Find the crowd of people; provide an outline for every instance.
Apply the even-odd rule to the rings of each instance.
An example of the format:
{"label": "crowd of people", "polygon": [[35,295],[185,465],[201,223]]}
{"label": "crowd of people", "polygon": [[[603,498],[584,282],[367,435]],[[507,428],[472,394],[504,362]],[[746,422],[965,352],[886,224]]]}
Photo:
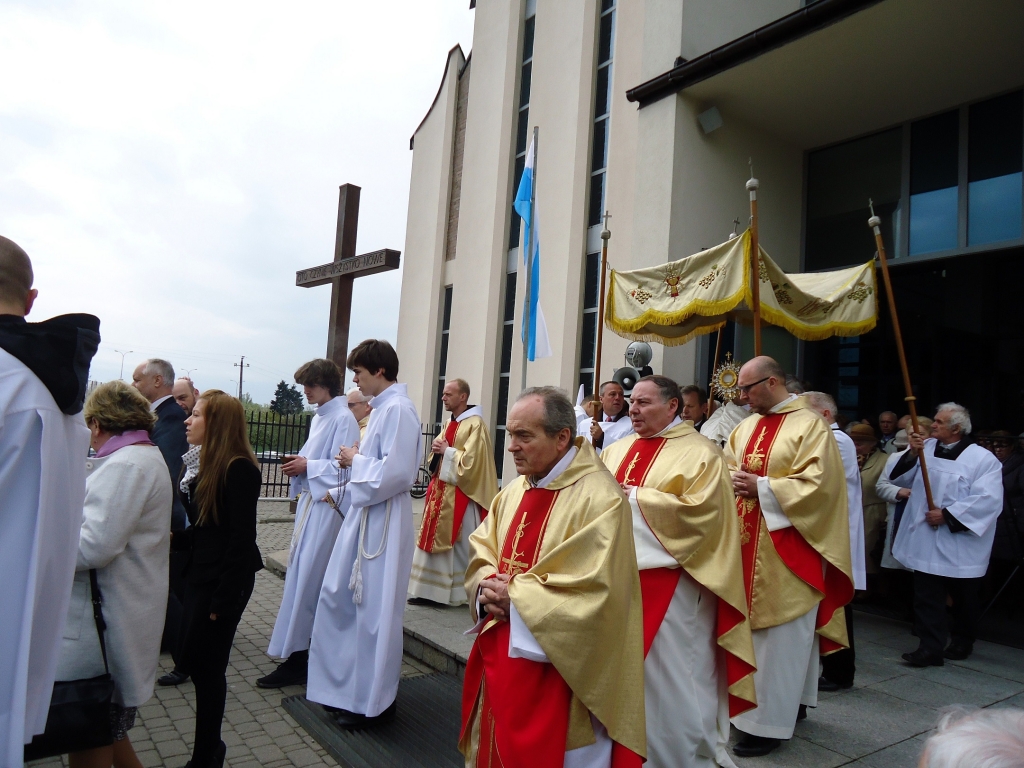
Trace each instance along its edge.
{"label": "crowd of people", "polygon": [[[356,346],[346,359],[357,389],[343,395],[343,371],[331,360],[310,360],[294,374],[316,412],[305,445],[282,463],[297,503],[284,592],[267,652],[282,663],[255,684],[268,688],[300,683],[341,729],[368,730],[395,719],[403,648],[403,618],[406,602],[467,606],[475,639],[465,672],[460,747],[468,765],[733,766],[732,756],[764,756],[789,739],[821,691],[850,687],[855,671],[852,600],[884,568],[912,571],[914,626],[920,647],[903,655],[911,666],[932,666],[971,655],[977,628],[980,584],[1000,530],[1019,530],[1020,468],[1008,434],[972,442],[968,410],[952,402],[939,405],[927,436],[885,413],[877,424],[846,423],[828,393],[803,391],[773,358],[756,357],[739,368],[738,401],[714,404],[700,388],[657,375],[643,376],[627,394],[617,382],[602,383],[595,402],[576,405],[556,387],[527,388],[512,402],[505,423],[516,476],[499,489],[490,432],[466,380],[447,379],[441,397],[450,417],[430,446],[430,480],[417,532],[410,495],[422,457],[420,422],[390,343],[370,339]],[[7,574],[0,648],[0,757],[3,767],[21,765],[24,754],[68,753],[73,767],[140,766],[127,734],[156,684],[196,686],[195,738],[189,768],[223,766],[226,750],[221,734],[230,648],[263,562],[256,540],[256,509],[262,477],[238,399],[218,390],[199,391],[162,359],[138,365],[131,385],[112,380],[86,395],[88,364],[99,343],[99,320],[82,314],[26,323],[35,295],[30,260],[13,242],[0,238],[0,549]],[[921,765],[1017,767],[1024,752],[1024,712],[950,712],[926,745]],[[109,679],[102,729],[71,735],[51,704],[51,691]],[[175,668],[157,679],[160,650],[170,652]]]}

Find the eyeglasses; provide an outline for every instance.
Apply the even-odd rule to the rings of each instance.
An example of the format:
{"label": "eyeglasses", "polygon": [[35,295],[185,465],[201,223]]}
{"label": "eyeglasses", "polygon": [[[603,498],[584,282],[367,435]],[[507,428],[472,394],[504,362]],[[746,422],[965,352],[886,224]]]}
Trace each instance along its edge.
{"label": "eyeglasses", "polygon": [[771,375],[751,384],[743,386],[744,385],[738,386],[739,391],[744,395],[748,393],[750,389],[769,380],[771,378]]}

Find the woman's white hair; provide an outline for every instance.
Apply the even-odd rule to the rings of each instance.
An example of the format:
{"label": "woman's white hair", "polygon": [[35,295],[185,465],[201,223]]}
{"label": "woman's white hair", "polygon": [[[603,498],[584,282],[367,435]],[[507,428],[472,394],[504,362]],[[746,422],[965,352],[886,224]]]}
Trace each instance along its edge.
{"label": "woman's white hair", "polygon": [[936,414],[945,411],[950,413],[950,425],[954,427],[959,427],[961,436],[969,434],[972,430],[972,424],[968,410],[955,402],[941,403],[936,410]]}
{"label": "woman's white hair", "polygon": [[1009,708],[996,709],[968,710],[959,707],[944,710],[936,731],[926,742],[922,768],[1024,768],[1024,710]]}

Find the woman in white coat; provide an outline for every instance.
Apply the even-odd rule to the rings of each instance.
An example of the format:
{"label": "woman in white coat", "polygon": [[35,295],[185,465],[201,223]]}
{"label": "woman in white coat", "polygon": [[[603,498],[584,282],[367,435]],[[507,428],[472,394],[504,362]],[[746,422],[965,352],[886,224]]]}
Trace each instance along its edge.
{"label": "woman in white coat", "polygon": [[173,493],[170,478],[160,450],[149,440],[148,431],[156,421],[148,402],[139,392],[119,380],[97,386],[85,404],[84,415],[96,456],[87,461],[86,495],[76,570],[57,675],[57,680],[75,680],[103,674],[104,665],[91,606],[89,570],[96,568],[106,626],[105,639],[110,672],[115,685],[111,716],[114,745],[70,754],[71,768],[142,768],[126,734],[134,724],[137,707],[151,698],[157,671],[168,586],[169,533]]}

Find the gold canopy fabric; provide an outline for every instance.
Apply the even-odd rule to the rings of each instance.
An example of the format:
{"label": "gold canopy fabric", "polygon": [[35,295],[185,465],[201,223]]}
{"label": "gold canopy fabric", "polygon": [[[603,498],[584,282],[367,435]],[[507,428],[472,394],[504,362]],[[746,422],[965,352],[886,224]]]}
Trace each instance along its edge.
{"label": "gold canopy fabric", "polygon": [[[666,346],[682,345],[696,336],[719,330],[729,319],[751,323],[750,236],[749,229],[740,236],[683,259],[653,267],[621,272],[611,271],[607,289],[605,323],[615,334],[630,340],[662,343]],[[833,336],[856,336],[874,329],[877,318],[877,287],[873,260],[856,267],[825,272],[786,274],[759,247],[761,316],[765,322],[784,328],[799,339],[818,340]]]}

